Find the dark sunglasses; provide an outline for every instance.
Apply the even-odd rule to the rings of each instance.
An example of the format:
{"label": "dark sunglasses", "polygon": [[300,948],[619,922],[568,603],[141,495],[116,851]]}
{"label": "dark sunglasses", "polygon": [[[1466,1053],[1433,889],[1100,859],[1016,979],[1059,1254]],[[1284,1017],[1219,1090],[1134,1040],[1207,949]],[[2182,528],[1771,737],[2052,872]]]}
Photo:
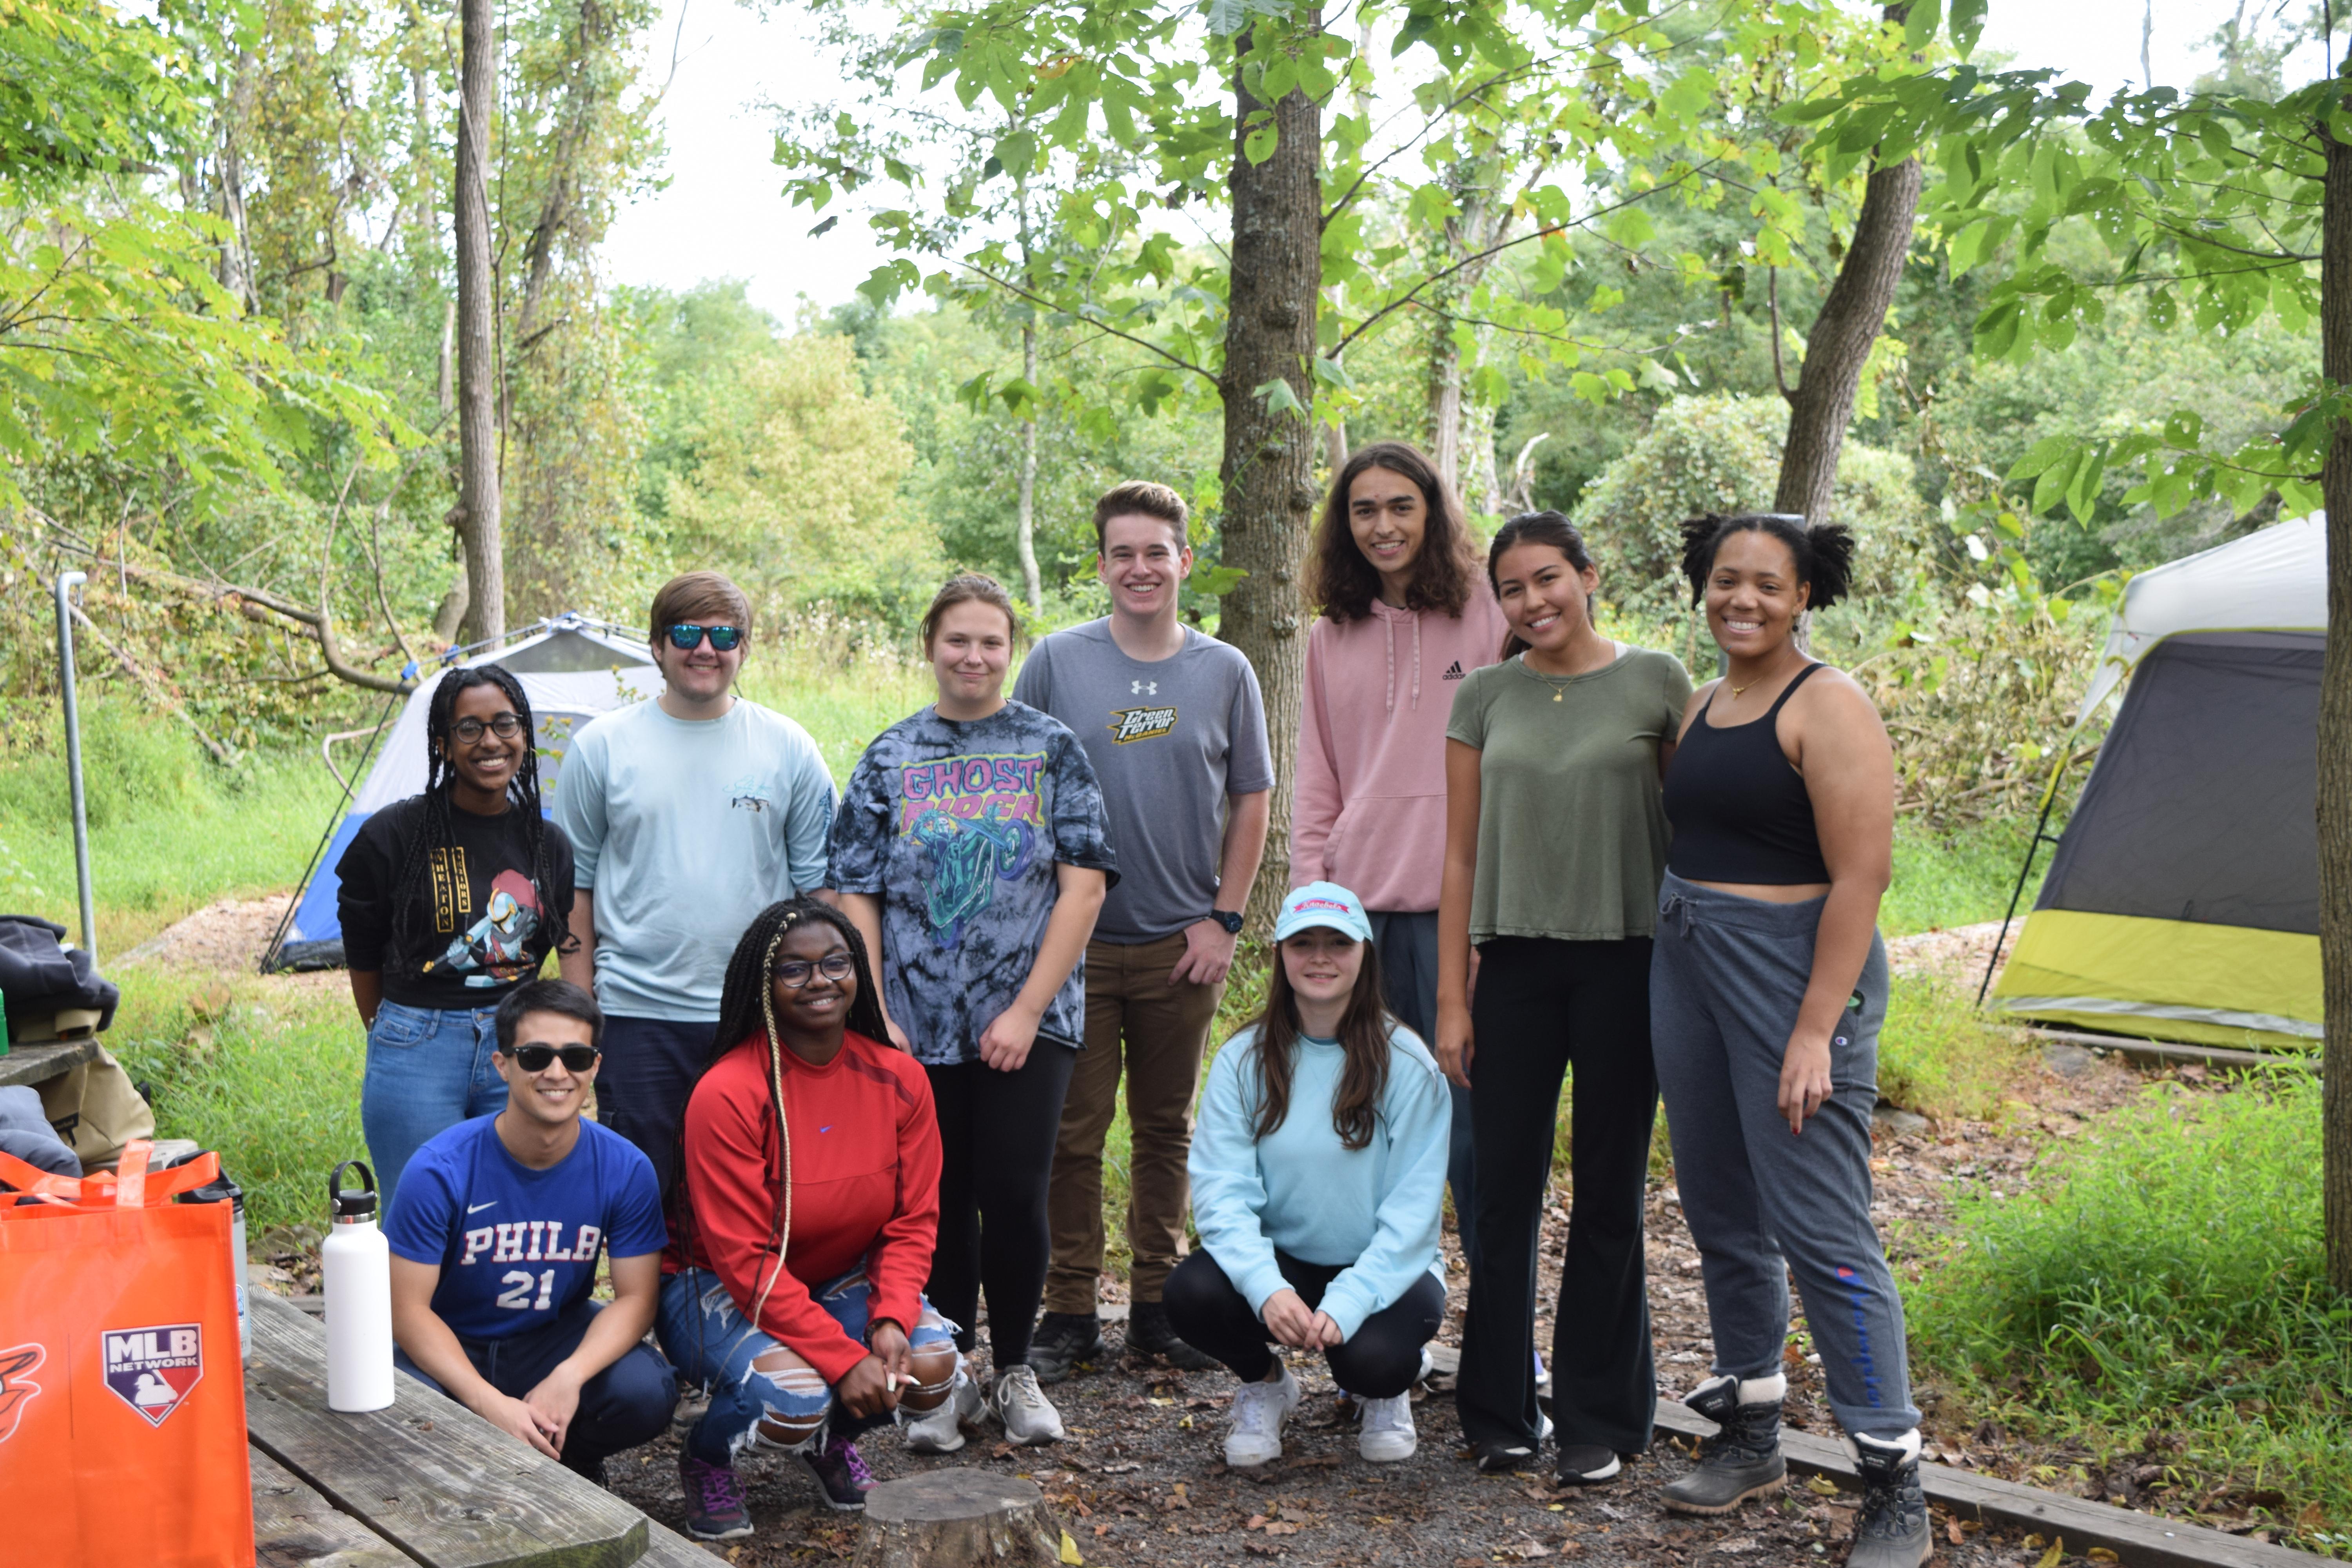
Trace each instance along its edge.
{"label": "dark sunglasses", "polygon": [[450,727],[452,734],[460,742],[468,745],[478,742],[487,731],[503,739],[513,737],[522,730],[523,724],[519,715],[509,710],[498,713],[487,721],[469,716],[455,721]]}
{"label": "dark sunglasses", "polygon": [[799,989],[807,984],[814,973],[820,973],[827,980],[837,983],[853,973],[854,962],[847,953],[834,953],[814,963],[797,960],[787,960],[778,963],[772,971],[775,980],[790,989]]}
{"label": "dark sunglasses", "polygon": [[544,1044],[526,1044],[519,1046],[500,1045],[497,1050],[510,1058],[525,1072],[534,1074],[545,1072],[559,1057],[566,1069],[574,1074],[583,1074],[595,1065],[601,1055],[601,1048],[592,1046],[573,1044],[559,1047]]}
{"label": "dark sunglasses", "polygon": [[698,647],[707,634],[713,649],[722,652],[734,650],[744,636],[742,628],[729,625],[705,626],[676,623],[666,629],[670,645],[680,651],[691,651]]}

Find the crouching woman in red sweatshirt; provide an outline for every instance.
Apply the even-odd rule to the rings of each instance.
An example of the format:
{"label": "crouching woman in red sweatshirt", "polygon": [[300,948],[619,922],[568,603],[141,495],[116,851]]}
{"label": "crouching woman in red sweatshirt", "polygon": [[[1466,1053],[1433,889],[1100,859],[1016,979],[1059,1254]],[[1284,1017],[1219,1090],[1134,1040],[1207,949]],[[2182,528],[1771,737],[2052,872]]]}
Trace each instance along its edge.
{"label": "crouching woman in red sweatshirt", "polygon": [[805,897],[768,907],[740,940],[727,971],[715,1051],[688,1101],[656,1332],[681,1380],[710,1390],[709,1409],[688,1436],[679,1462],[690,1534],[709,1541],[751,1533],[735,1458],[754,1443],[782,1449],[808,1468],[835,1510],[859,1510],[873,1479],[853,1440],[896,1417],[908,1423],[910,1446],[934,1453],[959,1447],[961,1363],[949,1325],[920,1295],[936,1241],[940,1150],[929,1084],[922,1067],[889,1045],[867,956],[856,930],[835,910]]}

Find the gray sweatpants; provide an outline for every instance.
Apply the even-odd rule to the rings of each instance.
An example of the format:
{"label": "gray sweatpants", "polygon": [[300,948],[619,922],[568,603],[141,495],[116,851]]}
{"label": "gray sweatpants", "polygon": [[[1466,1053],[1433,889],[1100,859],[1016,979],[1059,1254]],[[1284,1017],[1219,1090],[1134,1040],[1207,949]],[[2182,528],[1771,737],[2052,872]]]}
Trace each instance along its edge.
{"label": "gray sweatpants", "polygon": [[1795,1136],[1776,1104],[1784,1048],[1809,983],[1822,900],[1781,905],[1707,889],[1669,874],[1664,880],[1651,974],[1652,1042],[1673,1145],[1681,1205],[1702,1260],[1718,1373],[1751,1379],[1780,1372],[1789,1321],[1788,1273],[1793,1270],[1838,1422],[1846,1432],[1895,1439],[1919,1423],[1909,1395],[1903,1311],[1871,1215],[1871,1115],[1875,1103],[1876,1044],[1887,1005],[1888,966],[1883,943],[1876,939],[1832,1045],[1832,1096]]}

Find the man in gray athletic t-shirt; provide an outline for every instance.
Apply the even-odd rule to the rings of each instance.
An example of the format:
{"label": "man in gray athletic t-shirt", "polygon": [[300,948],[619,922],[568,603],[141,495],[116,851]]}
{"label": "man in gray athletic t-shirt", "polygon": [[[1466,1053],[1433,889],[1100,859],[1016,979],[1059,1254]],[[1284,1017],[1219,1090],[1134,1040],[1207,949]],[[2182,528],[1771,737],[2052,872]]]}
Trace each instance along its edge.
{"label": "man in gray athletic t-shirt", "polygon": [[1138,482],[1116,487],[1097,502],[1098,572],[1112,594],[1112,616],[1046,637],[1025,658],[1013,697],[1055,717],[1078,735],[1098,778],[1122,874],[1100,912],[1086,957],[1087,1036],[1065,1102],[1048,1201],[1054,1249],[1042,1321],[1030,1360],[1041,1381],[1058,1381],[1078,1362],[1101,1352],[1096,1291],[1104,1257],[1101,1159],[1124,1066],[1132,1142],[1128,1230],[1133,1257],[1127,1347],[1196,1369],[1213,1365],[1168,1330],[1160,1289],[1183,1253],[1192,1103],[1202,1056],[1265,842],[1274,776],[1257,677],[1240,651],[1183,626],[1178,618],[1178,590],[1192,565],[1182,500],[1164,485]]}

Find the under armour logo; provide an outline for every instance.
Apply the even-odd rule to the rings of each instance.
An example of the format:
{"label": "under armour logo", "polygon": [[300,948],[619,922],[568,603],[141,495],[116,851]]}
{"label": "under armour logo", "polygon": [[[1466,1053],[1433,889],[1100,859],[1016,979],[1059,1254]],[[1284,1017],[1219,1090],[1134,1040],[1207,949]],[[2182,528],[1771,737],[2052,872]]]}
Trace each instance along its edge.
{"label": "under armour logo", "polygon": [[1132,695],[1149,695],[1157,697],[1157,681],[1146,681],[1138,679],[1130,682],[1130,690]]}

